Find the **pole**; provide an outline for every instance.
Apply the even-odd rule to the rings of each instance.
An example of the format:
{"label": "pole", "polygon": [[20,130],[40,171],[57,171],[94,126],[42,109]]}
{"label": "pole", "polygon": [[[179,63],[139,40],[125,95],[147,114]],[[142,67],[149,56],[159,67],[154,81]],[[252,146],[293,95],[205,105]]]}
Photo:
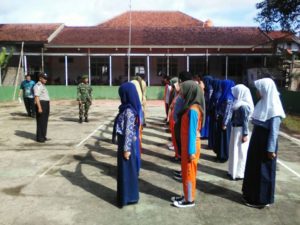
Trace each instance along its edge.
{"label": "pole", "polygon": [[44,72],[44,50],[45,49],[41,48],[41,55],[42,67],[42,71],[40,72]]}
{"label": "pole", "polygon": [[128,63],[127,61],[128,65],[128,81],[130,81],[130,73],[131,61],[130,57],[131,51],[131,34],[132,30],[130,29],[132,29],[131,24],[131,0],[129,0],[129,36],[128,51]]}
{"label": "pole", "polygon": [[23,56],[24,42],[22,42],[21,48],[21,52],[19,62],[17,73],[15,81],[15,85],[13,97],[13,101],[15,100],[17,85],[18,85],[19,75],[21,69],[21,65]]}
{"label": "pole", "polygon": [[187,72],[189,72],[189,56],[187,56]]}
{"label": "pole", "polygon": [[91,60],[90,53],[90,49],[88,49],[88,71],[89,85],[91,85]]}
{"label": "pole", "polygon": [[147,75],[148,87],[150,87],[150,57],[148,54],[147,59]]}
{"label": "pole", "polygon": [[27,64],[27,57],[28,56],[24,55],[24,74],[27,74],[28,73]]}
{"label": "pole", "polygon": [[0,65],[0,86],[2,86],[2,69]]}
{"label": "pole", "polygon": [[112,57],[110,54],[109,59],[109,86],[112,86]]}
{"label": "pole", "polygon": [[68,56],[65,56],[65,86],[68,86]]}
{"label": "pole", "polygon": [[209,62],[208,55],[208,49],[206,49],[206,75],[208,75],[208,66],[209,68],[208,64]]}
{"label": "pole", "polygon": [[227,55],[225,59],[226,63],[225,61],[226,65],[225,74],[225,78],[227,81],[228,75],[228,57]]}

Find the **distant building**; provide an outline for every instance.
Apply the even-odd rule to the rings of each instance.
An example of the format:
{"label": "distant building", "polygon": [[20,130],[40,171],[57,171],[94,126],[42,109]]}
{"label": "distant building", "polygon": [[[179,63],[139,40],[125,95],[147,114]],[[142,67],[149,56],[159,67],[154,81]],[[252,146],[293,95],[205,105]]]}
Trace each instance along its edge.
{"label": "distant building", "polygon": [[124,13],[98,25],[87,27],[72,27],[61,24],[0,24],[0,46],[15,47],[14,55],[6,72],[6,77],[15,76],[16,70],[18,66],[21,52],[21,43],[24,42],[24,53],[23,62],[25,73],[33,74],[44,70],[50,77],[49,83],[61,85],[72,85],[77,83],[79,77],[83,74],[89,74],[92,85],[117,85],[128,79],[128,53],[130,57],[130,77],[137,73],[144,73],[147,81],[148,85],[161,85],[161,79],[159,75],[163,73],[172,76],[177,76],[180,71],[187,70],[195,74],[203,75],[207,74],[214,75],[220,78],[229,78],[241,82],[248,68],[268,67],[276,53],[274,49],[274,38],[256,27],[215,27],[210,19],[204,22],[177,11],[132,11],[131,16],[131,37],[129,33],[130,28],[129,24],[130,12]]}

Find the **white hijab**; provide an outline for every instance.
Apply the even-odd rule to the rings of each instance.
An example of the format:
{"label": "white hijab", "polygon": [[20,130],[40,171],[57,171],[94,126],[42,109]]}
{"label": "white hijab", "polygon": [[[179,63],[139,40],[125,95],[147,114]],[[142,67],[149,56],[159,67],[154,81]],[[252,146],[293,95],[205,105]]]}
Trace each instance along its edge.
{"label": "white hijab", "polygon": [[233,110],[236,110],[242,106],[248,106],[250,110],[249,116],[250,118],[252,114],[254,109],[254,106],[250,90],[246,86],[242,84],[239,84],[231,88],[232,93],[235,99],[233,103]]}
{"label": "white hijab", "polygon": [[252,118],[256,120],[258,120],[264,122],[276,116],[280,116],[281,118],[285,118],[285,113],[283,109],[281,101],[279,97],[279,93],[273,80],[269,78],[265,78],[257,80],[254,83],[256,88],[259,92],[261,96],[261,98],[256,105],[254,111]]}

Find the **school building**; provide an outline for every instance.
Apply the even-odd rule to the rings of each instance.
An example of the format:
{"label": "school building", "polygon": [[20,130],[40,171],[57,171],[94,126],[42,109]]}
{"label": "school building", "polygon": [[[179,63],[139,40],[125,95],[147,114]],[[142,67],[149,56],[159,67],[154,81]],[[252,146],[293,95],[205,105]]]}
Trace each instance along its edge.
{"label": "school building", "polygon": [[13,85],[18,68],[22,66],[23,73],[38,74],[39,71],[45,71],[49,77],[49,84],[60,85],[75,85],[83,74],[88,74],[92,85],[118,85],[128,79],[128,65],[130,65],[130,77],[140,72],[145,75],[148,86],[161,85],[161,75],[177,76],[180,71],[186,70],[199,75],[209,74],[221,78],[233,79],[238,82],[242,82],[248,68],[273,67],[277,62],[277,49],[275,40],[284,36],[281,31],[271,35],[256,27],[215,27],[210,19],[204,22],[178,11],[133,11],[127,12],[94,26],[82,27],[73,27],[62,24],[0,24],[0,47],[5,47],[9,50],[14,49],[13,55],[8,66],[2,73],[2,83],[8,85]]}

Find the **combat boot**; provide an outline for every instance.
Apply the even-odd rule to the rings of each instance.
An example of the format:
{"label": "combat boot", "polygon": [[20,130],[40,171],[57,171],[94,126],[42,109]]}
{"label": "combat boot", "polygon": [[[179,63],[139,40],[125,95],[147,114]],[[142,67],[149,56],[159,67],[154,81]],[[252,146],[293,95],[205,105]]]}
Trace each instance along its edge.
{"label": "combat boot", "polygon": [[89,122],[88,117],[85,117],[85,122]]}
{"label": "combat boot", "polygon": [[82,123],[82,117],[79,118],[79,123]]}

